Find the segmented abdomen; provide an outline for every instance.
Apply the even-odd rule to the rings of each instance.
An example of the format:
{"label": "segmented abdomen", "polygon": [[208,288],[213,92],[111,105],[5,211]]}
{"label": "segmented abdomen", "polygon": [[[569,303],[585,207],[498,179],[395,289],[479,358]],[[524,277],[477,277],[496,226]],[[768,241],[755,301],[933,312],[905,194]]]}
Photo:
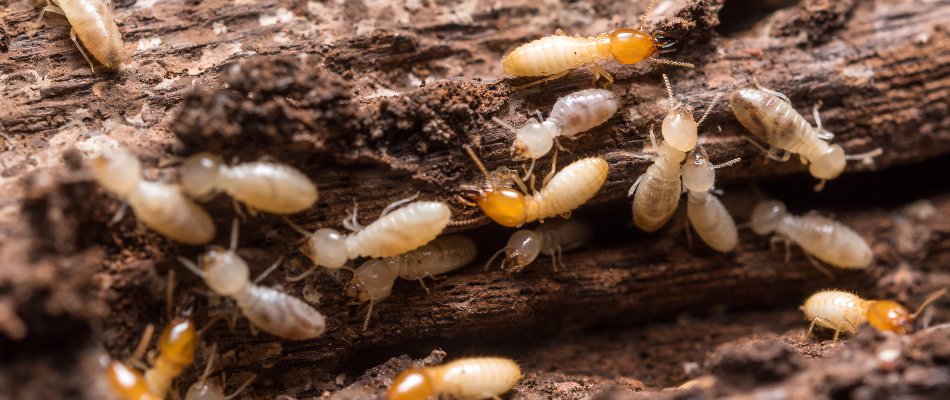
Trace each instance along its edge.
{"label": "segmented abdomen", "polygon": [[291,340],[302,340],[318,337],[324,333],[326,326],[325,317],[308,304],[297,298],[272,288],[253,285],[249,285],[248,289],[234,297],[243,313],[254,326],[274,335]]}
{"label": "segmented abdomen", "polygon": [[788,103],[771,94],[756,89],[740,89],[731,96],[731,103],[734,113],[741,124],[754,134],[771,145],[797,154],[809,153],[809,149],[818,139],[812,126]]}
{"label": "segmented abdomen", "polygon": [[599,89],[587,89],[572,93],[559,99],[554,105],[551,113],[548,119],[553,121],[561,128],[560,135],[569,138],[579,133],[584,132],[604,123],[615,114],[619,106],[618,96],[609,90]]}
{"label": "segmented abdomen", "polygon": [[850,228],[836,221],[817,215],[806,215],[802,217],[787,217],[780,227],[780,232],[787,236],[801,247],[805,251],[822,261],[836,267],[858,269],[869,267],[874,255],[869,246],[863,238]]}
{"label": "segmented abdomen", "polygon": [[534,230],[541,240],[541,252],[546,255],[551,255],[559,248],[563,251],[568,251],[578,247],[589,241],[592,235],[592,231],[588,225],[580,220],[572,218],[563,220],[559,219],[544,223],[537,226]]}
{"label": "segmented abdomen", "polygon": [[435,239],[443,230],[450,220],[451,213],[447,205],[441,202],[420,201],[411,203],[383,216],[360,231],[350,235],[346,241],[347,249],[350,259],[362,257],[382,258],[396,256],[418,248]]}
{"label": "segmented abdomen", "polygon": [[474,357],[459,359],[448,363],[442,366],[431,367],[432,373],[435,377],[433,384],[434,388],[437,393],[449,395],[461,400],[493,398],[505,393],[515,386],[522,375],[519,367],[513,360],[497,357]]}
{"label": "segmented abdomen", "polygon": [[137,190],[129,196],[128,202],[137,218],[150,228],[167,237],[179,242],[195,245],[205,244],[211,241],[215,234],[215,227],[210,217],[205,210],[195,203],[182,192],[181,188],[177,186],[145,181],[141,181]]}
{"label": "segmented abdomen", "polygon": [[448,235],[436,239],[430,243],[402,256],[404,263],[399,272],[399,276],[404,279],[413,280],[431,276],[436,276],[463,267],[471,262],[478,253],[474,242],[466,236],[458,235]]}
{"label": "segmented abdomen", "polygon": [[810,321],[816,321],[816,325],[832,329],[840,329],[845,332],[856,333],[856,328],[867,320],[862,305],[863,299],[853,294],[839,291],[822,291],[812,295],[807,299],[802,308],[806,318]]}
{"label": "segmented abdomen", "polygon": [[718,198],[708,193],[700,193],[700,195],[689,194],[687,212],[690,223],[699,236],[712,248],[721,252],[729,252],[735,249],[737,242],[737,229],[733,219]]}
{"label": "segmented abdomen", "polygon": [[607,177],[608,165],[604,158],[592,157],[579,160],[569,165],[555,175],[546,186],[533,196],[527,196],[525,201],[529,203],[529,214],[525,222],[529,222],[569,213],[589,200],[598,192]]}
{"label": "segmented abdomen", "polygon": [[605,58],[598,54],[596,47],[597,38],[591,37],[584,37],[555,35],[538,39],[520,46],[507,55],[503,60],[503,66],[506,73],[513,76],[524,77],[534,77],[549,76],[570,70]]}
{"label": "segmented abdomen", "polygon": [[260,162],[251,162],[228,168],[224,188],[231,196],[255,209],[275,214],[292,214],[307,209],[317,201],[318,194],[317,189],[310,179],[298,170],[294,168],[279,164]]}

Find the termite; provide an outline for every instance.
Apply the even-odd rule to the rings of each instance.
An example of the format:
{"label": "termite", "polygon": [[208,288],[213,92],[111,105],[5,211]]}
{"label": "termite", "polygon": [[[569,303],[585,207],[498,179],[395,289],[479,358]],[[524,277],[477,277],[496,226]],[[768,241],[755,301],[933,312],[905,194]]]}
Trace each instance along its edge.
{"label": "termite", "polygon": [[255,327],[280,337],[293,340],[303,340],[321,336],[326,328],[325,317],[311,306],[301,300],[276,289],[257,285],[267,274],[277,268],[283,259],[279,259],[252,283],[249,278],[250,273],[248,265],[236,252],[238,237],[238,225],[236,219],[232,227],[230,247],[226,249],[218,247],[213,247],[199,258],[198,265],[182,257],[177,258],[181,264],[203,279],[210,289],[219,295],[229,297],[235,300],[243,313]]}
{"label": "termite", "polygon": [[87,49],[92,56],[110,70],[118,69],[124,58],[123,40],[113,17],[111,1],[101,0],[46,0],[46,5],[41,12],[37,24],[41,21],[47,12],[62,15],[68,20],[71,26],[70,37],[94,73],[95,69],[92,61],[87,55],[80,43]]}
{"label": "termite", "polygon": [[706,244],[715,250],[725,253],[735,249],[738,239],[737,229],[734,220],[717,196],[711,194],[715,181],[715,169],[725,167],[741,160],[737,158],[717,165],[708,162],[708,156],[701,146],[698,152],[694,149],[691,154],[691,161],[687,161],[684,166],[682,179],[684,189],[688,191],[687,212],[689,223]]}
{"label": "termite", "polygon": [[437,237],[450,222],[451,212],[446,203],[434,201],[418,201],[400,206],[413,198],[397,201],[387,206],[376,221],[364,227],[358,223],[356,207],[348,220],[344,220],[343,225],[354,233],[346,235],[332,228],[322,228],[311,233],[287,220],[289,225],[308,238],[301,251],[316,265],[312,269],[290,280],[298,280],[321,267],[332,269],[342,269],[348,260],[361,257],[382,258],[400,255],[423,246]]}
{"label": "termite", "polygon": [[[215,235],[215,227],[207,212],[185,195],[180,186],[147,181],[142,178],[141,163],[124,148],[93,159],[90,168],[95,180],[106,190],[121,198],[133,211],[137,218],[150,228],[167,237],[186,244],[198,245],[210,242]],[[116,216],[115,221],[122,217],[124,208]]]}
{"label": "termite", "polygon": [[209,379],[216,353],[216,346],[212,345],[205,369],[202,374],[196,382],[190,386],[185,395],[185,400],[226,400],[233,399],[246,389],[253,381],[257,377],[253,375],[249,378],[234,391],[230,394],[226,395],[223,388],[225,386],[224,377],[221,378],[221,383]]}
{"label": "termite", "polygon": [[569,71],[587,65],[594,74],[595,81],[601,76],[613,83],[613,77],[600,66],[604,63],[612,60],[622,64],[634,64],[647,59],[660,63],[692,68],[692,64],[654,58],[654,54],[673,51],[678,41],[659,34],[652,34],[643,30],[646,23],[646,19],[656,1],[652,0],[640,20],[640,26],[636,28],[620,28],[591,37],[569,36],[559,29],[554,35],[541,38],[519,46],[503,58],[503,67],[507,75],[518,77],[546,77],[539,82],[557,79],[566,75]]}
{"label": "termite", "polygon": [[509,239],[506,246],[494,254],[485,265],[487,269],[498,255],[505,254],[501,267],[511,273],[518,273],[535,260],[540,253],[551,257],[552,269],[558,271],[558,265],[563,265],[563,251],[569,251],[577,248],[589,242],[592,235],[592,230],[585,222],[575,219],[567,219],[565,220],[556,220],[540,225],[533,229],[524,229],[516,231]]}
{"label": "termite", "polygon": [[773,240],[784,240],[786,245],[786,259],[789,255],[788,248],[791,242],[798,244],[816,267],[825,272],[823,268],[811,256],[838,268],[861,269],[868,267],[873,259],[873,254],[868,244],[858,233],[841,223],[812,212],[800,217],[787,213],[785,204],[776,200],[766,200],[758,203],[752,211],[750,223],[751,229],[760,236],[774,233]]}
{"label": "termite", "polygon": [[[730,98],[731,107],[736,117],[743,126],[773,148],[766,150],[753,141],[748,140],[754,145],[764,151],[769,158],[781,161],[787,161],[793,153],[799,154],[802,163],[808,164],[809,173],[821,181],[814,190],[821,191],[826,181],[837,178],[843,171],[847,160],[862,160],[868,164],[883,151],[879,148],[869,152],[855,155],[847,155],[839,144],[830,144],[825,141],[833,138],[834,134],[826,130],[822,126],[818,111],[821,103],[814,104],[813,113],[816,126],[811,126],[792,106],[788,97],[781,93],[763,87],[755,80],[756,89],[741,89],[734,92]],[[778,152],[783,152],[782,157],[778,156]]]}
{"label": "termite", "polygon": [[855,294],[838,290],[824,290],[811,295],[805,302],[801,308],[807,320],[811,322],[805,337],[811,336],[815,325],[835,330],[833,341],[837,341],[841,332],[852,334],[856,333],[859,326],[866,323],[881,331],[887,331],[903,334],[913,330],[913,323],[923,310],[930,304],[948,292],[945,288],[930,295],[912,314],[903,306],[896,302],[889,300],[865,300]]}
{"label": "termite", "polygon": [[577,160],[558,172],[539,190],[530,195],[522,193],[527,191],[521,181],[522,191],[511,188],[496,187],[496,181],[470,147],[466,146],[466,150],[486,179],[485,187],[471,192],[470,197],[482,210],[484,214],[502,226],[511,227],[520,227],[525,223],[561,215],[565,216],[588,201],[598,192],[605,181],[608,173],[608,164],[603,158],[591,157]]}
{"label": "termite", "polygon": [[423,281],[425,277],[435,278],[443,274],[468,265],[477,256],[477,249],[473,240],[461,235],[447,235],[436,239],[417,249],[398,256],[368,260],[355,270],[353,278],[346,287],[346,295],[357,299],[361,302],[369,302],[363,330],[367,327],[374,304],[388,297],[391,293],[393,285],[397,277],[408,280],[417,280],[428,291]]}
{"label": "termite", "polygon": [[297,169],[283,164],[262,161],[242,163],[234,166],[227,166],[219,156],[208,153],[198,153],[187,158],[180,168],[180,177],[182,186],[186,193],[195,198],[201,199],[209,197],[218,191],[223,191],[253,209],[275,214],[293,214],[309,208],[317,201],[318,195],[317,188],[309,178]]}
{"label": "termite", "polygon": [[521,371],[517,363],[510,359],[499,357],[474,357],[458,359],[440,366],[412,368],[402,372],[393,382],[387,394],[387,400],[423,400],[442,395],[461,400],[483,399],[496,398],[512,389],[522,377]]}
{"label": "termite", "polygon": [[633,195],[632,211],[634,224],[645,232],[654,232],[664,225],[674,214],[678,206],[682,192],[681,174],[682,174],[681,164],[689,151],[695,147],[698,140],[698,128],[718,101],[719,95],[711,102],[698,122],[693,117],[692,109],[687,105],[675,100],[668,76],[662,75],[669,97],[670,108],[662,123],[661,132],[663,140],[658,146],[651,125],[650,138],[653,148],[658,150],[653,159],[654,163],[642,174],[636,180],[629,190],[628,195]]}

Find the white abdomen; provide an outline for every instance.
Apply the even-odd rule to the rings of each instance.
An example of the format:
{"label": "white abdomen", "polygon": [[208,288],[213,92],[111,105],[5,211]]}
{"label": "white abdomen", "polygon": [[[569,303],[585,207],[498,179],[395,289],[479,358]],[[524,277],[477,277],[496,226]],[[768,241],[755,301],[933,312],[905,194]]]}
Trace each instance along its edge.
{"label": "white abdomen", "polygon": [[347,237],[346,244],[350,259],[362,257],[382,258],[396,256],[418,248],[435,239],[444,229],[450,221],[451,213],[447,205],[441,202],[421,201],[411,203],[392,212],[378,219],[358,232],[354,233]]}
{"label": "white abdomen", "polygon": [[548,218],[569,213],[591,199],[600,189],[606,179],[608,171],[608,164],[603,158],[592,157],[579,160],[569,165],[559,172],[534,196],[526,196],[526,201],[535,203],[533,207],[529,207],[529,211],[534,211],[535,215],[529,215],[525,222]]}
{"label": "white abdomen", "polygon": [[248,285],[247,289],[234,297],[243,313],[255,327],[280,337],[293,340],[301,340],[314,338],[322,335],[326,328],[326,321],[323,315],[308,304],[297,298],[271,288],[253,285]]}
{"label": "white abdomen", "polygon": [[295,168],[279,164],[260,162],[250,162],[231,167],[226,169],[226,181],[224,188],[231,196],[255,209],[275,214],[293,214],[304,210],[310,207],[317,201],[318,195],[317,189],[308,177]]}

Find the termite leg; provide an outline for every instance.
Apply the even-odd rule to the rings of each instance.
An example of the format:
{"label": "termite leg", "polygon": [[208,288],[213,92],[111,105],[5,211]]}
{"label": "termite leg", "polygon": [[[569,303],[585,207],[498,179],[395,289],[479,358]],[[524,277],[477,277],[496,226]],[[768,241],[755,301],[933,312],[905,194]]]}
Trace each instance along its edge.
{"label": "termite leg", "polygon": [[817,322],[818,318],[814,318],[811,322],[809,327],[805,334],[802,336],[801,340],[806,340],[812,335],[813,331],[814,328]]}
{"label": "termite leg", "polygon": [[611,74],[601,67],[602,66],[595,65],[588,67],[593,74],[593,83],[595,86],[600,77],[602,76],[608,81],[606,86],[613,85],[614,79]]}
{"label": "termite leg", "polygon": [[552,156],[551,168],[549,172],[545,177],[542,182],[542,187],[548,183],[553,177],[555,175],[556,169],[557,157],[558,151],[555,147],[555,150]]}
{"label": "termite leg", "polygon": [[505,251],[504,247],[493,254],[486,263],[484,268],[485,272],[489,270],[492,262]]}
{"label": "termite leg", "polygon": [[829,277],[831,280],[835,280],[835,277],[833,273],[822,265],[821,263],[812,256],[806,252],[803,252],[812,265],[822,273]]}
{"label": "termite leg", "polygon": [[568,36],[565,31],[561,30],[563,29],[557,28],[554,35],[557,36]]}
{"label": "termite leg", "polygon": [[234,210],[236,215],[243,221],[247,221],[247,214],[245,214],[243,209],[240,203],[237,199],[232,199],[232,206]]}
{"label": "termite leg", "polygon": [[427,294],[431,296],[431,292],[424,282],[423,278],[418,278],[418,281],[421,286],[425,291]]}
{"label": "termite leg", "polygon": [[819,192],[823,190],[828,180],[822,179],[813,187],[813,189],[815,192]]}
{"label": "termite leg", "polygon": [[76,33],[74,29],[71,29],[70,36],[75,45],[83,57],[89,65],[91,69],[92,73],[95,73],[95,68],[93,63],[84,50],[78,41]]}
{"label": "termite leg", "polygon": [[154,324],[148,324],[145,329],[140,340],[131,356],[131,361],[136,367],[144,370],[145,368],[140,368],[143,366],[141,360],[146,351],[152,336],[153,336],[155,328]]}
{"label": "termite leg", "polygon": [[550,81],[559,79],[567,75],[570,71],[565,71],[549,76],[527,84],[519,86],[513,88],[513,90],[518,91],[542,84]]}
{"label": "termite leg", "polygon": [[[781,162],[785,162],[789,160],[792,154],[787,151],[775,148],[767,149],[752,139],[746,136],[739,136],[746,141],[758,150],[764,154],[766,158],[776,161]],[[782,156],[777,155],[778,152],[782,152]]]}
{"label": "termite leg", "polygon": [[389,213],[395,209],[418,198],[420,194],[418,191],[417,193],[409,197],[395,201],[387,205],[381,212],[380,217],[387,215]]}
{"label": "termite leg", "polygon": [[684,226],[685,232],[687,239],[687,247],[688,251],[692,251],[693,247],[693,243],[691,234],[690,229],[690,222],[688,216],[684,219]]}
{"label": "termite leg", "polygon": [[524,175],[522,176],[522,180],[524,181],[528,180],[533,177],[533,170],[536,164],[537,159],[533,158],[532,158],[528,167],[525,171]]}
{"label": "termite leg", "polygon": [[128,207],[128,203],[122,203],[122,204],[113,217],[108,223],[107,226],[112,227],[123,219],[126,211]]}
{"label": "termite leg", "polygon": [[822,123],[820,118],[819,109],[824,103],[820,100],[815,103],[812,111],[816,126],[815,127],[816,132],[818,137],[823,140],[829,140],[833,139],[835,135],[831,132],[822,128]]}
{"label": "termite leg", "polygon": [[785,102],[790,105],[792,104],[790,100],[787,96],[780,92],[767,88],[763,86],[758,82],[757,77],[753,77],[753,82],[757,89],[764,92],[768,93],[779,98]]}
{"label": "termite leg", "polygon": [[37,24],[41,23],[44,17],[47,12],[61,15],[65,16],[64,11],[59,7],[51,5],[53,4],[48,0],[46,0],[47,5],[42,9],[38,19],[37,20]]}
{"label": "termite leg", "polygon": [[646,174],[641,174],[636,180],[629,190],[628,193],[628,197],[633,196],[637,188],[643,179],[645,175]]}
{"label": "termite leg", "polygon": [[280,256],[277,260],[254,280],[253,284],[257,285],[261,281],[280,266],[283,260],[283,256]]}

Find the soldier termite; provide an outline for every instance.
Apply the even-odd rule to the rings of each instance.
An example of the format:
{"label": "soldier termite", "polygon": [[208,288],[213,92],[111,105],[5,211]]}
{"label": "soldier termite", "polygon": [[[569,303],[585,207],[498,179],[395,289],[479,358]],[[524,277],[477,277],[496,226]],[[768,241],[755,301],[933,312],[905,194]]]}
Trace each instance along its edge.
{"label": "soldier termite", "polygon": [[[808,164],[809,172],[820,181],[815,190],[821,190],[827,180],[835,179],[843,172],[847,160],[862,160],[869,163],[883,151],[879,148],[869,152],[855,155],[845,155],[843,148],[837,144],[829,145],[825,140],[831,139],[834,135],[822,127],[818,111],[820,101],[813,109],[816,126],[812,126],[792,107],[789,99],[781,93],[761,87],[756,80],[755,84],[758,89],[741,89],[734,92],[730,100],[732,110],[739,122],[755,135],[770,145],[772,149],[766,150],[750,139],[752,144],[765,151],[768,157],[781,161],[787,161],[792,153],[799,154],[802,162]],[[781,151],[785,153],[780,157],[776,154]]]}
{"label": "soldier termite", "polygon": [[717,251],[725,253],[734,250],[737,244],[738,238],[736,225],[732,217],[717,197],[711,193],[715,182],[715,169],[725,167],[741,160],[737,158],[718,165],[714,165],[708,161],[708,156],[701,146],[699,152],[693,149],[691,156],[692,160],[685,163],[682,176],[683,186],[688,192],[687,213],[689,223],[706,244]]}
{"label": "soldier termite", "polygon": [[408,369],[396,377],[387,394],[387,400],[423,400],[441,395],[463,400],[496,398],[512,389],[522,377],[519,365],[510,359],[499,357],[473,357],[455,360],[443,365]]}
{"label": "soldier termite", "polygon": [[425,277],[435,278],[440,275],[462,267],[470,263],[478,253],[475,243],[467,237],[459,235],[447,235],[436,239],[421,247],[398,256],[368,260],[355,270],[353,278],[346,287],[346,296],[357,298],[361,302],[369,302],[362,330],[366,330],[374,304],[389,296],[396,278],[402,278],[408,280],[418,280],[428,292],[423,281]]}
{"label": "soldier termite", "polygon": [[[147,226],[163,235],[180,242],[195,245],[209,243],[215,235],[215,227],[207,212],[186,196],[179,186],[146,181],[142,178],[141,163],[130,153],[123,148],[93,159],[90,168],[95,180],[106,190],[121,198],[131,208],[138,219]],[[121,211],[117,215],[117,220],[122,215]]]}
{"label": "soldier termite", "polygon": [[833,341],[837,341],[841,332],[852,334],[856,333],[859,326],[866,323],[881,331],[887,331],[903,334],[913,329],[912,324],[924,309],[930,304],[948,292],[945,288],[930,295],[918,308],[913,314],[897,302],[886,300],[865,300],[855,294],[838,290],[825,290],[817,292],[808,298],[801,308],[807,320],[811,322],[805,337],[811,335],[815,325],[835,330]]}
{"label": "soldier termite", "polygon": [[249,378],[234,391],[230,394],[226,395],[223,388],[225,384],[223,376],[220,383],[209,379],[216,353],[216,346],[213,345],[209,352],[208,359],[205,369],[202,374],[196,382],[190,386],[186,393],[185,400],[228,400],[236,397],[249,386],[256,376],[253,375]]}
{"label": "soldier termite", "polygon": [[681,165],[686,156],[696,145],[698,138],[698,127],[704,120],[714,105],[718,102],[718,95],[707,108],[699,121],[695,121],[690,106],[675,100],[668,77],[663,74],[663,79],[669,95],[670,109],[662,123],[661,132],[663,140],[658,146],[651,126],[650,137],[653,148],[659,148],[653,162],[644,174],[640,175],[627,193],[635,197],[632,205],[633,219],[636,226],[647,232],[654,232],[664,225],[676,211],[682,192],[681,176],[682,172]]}
{"label": "soldier termite", "polygon": [[124,59],[124,53],[122,37],[114,20],[110,1],[104,0],[46,0],[46,5],[43,9],[37,22],[39,23],[47,12],[62,15],[68,20],[72,28],[70,32],[71,39],[91,68],[95,73],[95,68],[93,63],[80,45],[80,41],[93,57],[109,69],[113,70],[117,69]]}
{"label": "soldier termite", "polygon": [[505,257],[501,265],[502,269],[512,273],[518,273],[535,260],[539,254],[550,256],[553,270],[558,271],[558,265],[563,265],[563,251],[569,251],[577,248],[587,243],[592,236],[592,230],[585,222],[576,219],[556,220],[537,226],[533,230],[523,229],[515,232],[509,239],[506,246],[494,254],[486,263],[486,270],[496,257],[504,253]]}
{"label": "soldier termite", "polygon": [[662,35],[655,35],[643,30],[647,16],[656,2],[652,0],[642,17],[638,28],[620,28],[591,37],[569,36],[559,29],[555,35],[541,38],[520,46],[503,58],[503,68],[508,75],[519,77],[546,77],[539,82],[561,78],[571,70],[587,65],[594,74],[595,81],[602,75],[610,82],[613,82],[613,77],[600,66],[604,63],[612,60],[624,64],[634,64],[647,59],[661,63],[692,68],[692,64],[653,58],[653,54],[671,52],[678,42]]}
{"label": "soldier termite", "polygon": [[435,239],[450,222],[451,212],[446,203],[431,201],[416,201],[400,207],[404,203],[413,199],[414,197],[394,202],[386,207],[376,221],[364,227],[358,224],[356,208],[348,220],[344,220],[343,225],[355,233],[347,235],[331,228],[322,228],[311,233],[287,220],[290,225],[308,238],[301,251],[316,265],[313,269],[289,280],[294,281],[302,278],[320,267],[335,269],[343,268],[348,260],[361,257],[382,258],[396,256],[418,248]]}
{"label": "soldier termite", "polygon": [[204,280],[211,290],[219,295],[230,297],[236,301],[242,312],[250,321],[253,326],[280,337],[293,340],[303,340],[321,336],[326,328],[325,317],[308,304],[283,292],[256,284],[281,263],[280,259],[252,283],[249,278],[250,273],[248,265],[236,252],[238,237],[238,225],[236,219],[232,227],[230,248],[226,249],[218,247],[213,247],[199,258],[198,265],[182,257],[178,258],[179,262]]}
{"label": "soldier termite", "polygon": [[[494,179],[469,146],[464,147],[486,179],[485,188],[474,190],[470,197],[482,210],[484,214],[499,224],[508,227],[519,227],[525,223],[548,218],[560,215],[564,216],[585,203],[597,193],[605,181],[608,173],[608,164],[604,159],[597,157],[583,158],[572,163],[557,173],[539,190],[529,195],[512,188],[498,188]],[[523,182],[519,181],[523,191],[528,191],[523,186]]]}
{"label": "soldier termite", "polygon": [[785,204],[776,200],[766,200],[758,203],[753,210],[750,222],[751,229],[760,236],[774,233],[773,240],[785,240],[786,248],[786,260],[789,256],[788,248],[790,241],[798,244],[817,268],[827,273],[811,256],[838,268],[861,269],[868,267],[873,259],[873,254],[869,246],[862,237],[850,228],[838,222],[812,212],[800,217],[787,213]]}
{"label": "soldier termite", "polygon": [[219,156],[208,153],[200,153],[191,156],[185,160],[180,168],[181,186],[190,196],[200,199],[209,197],[217,191],[223,191],[253,209],[275,214],[293,214],[309,208],[317,201],[318,195],[317,188],[308,177],[295,168],[282,164],[262,161],[242,163],[234,166],[225,165]]}

